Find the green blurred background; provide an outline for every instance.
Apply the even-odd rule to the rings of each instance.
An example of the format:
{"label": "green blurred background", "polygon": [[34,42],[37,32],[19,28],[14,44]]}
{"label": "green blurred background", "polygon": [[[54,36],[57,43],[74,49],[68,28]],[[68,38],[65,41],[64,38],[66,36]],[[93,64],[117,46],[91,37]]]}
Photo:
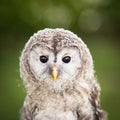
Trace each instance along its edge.
{"label": "green blurred background", "polygon": [[95,68],[97,77],[101,85],[102,90],[101,95],[101,103],[103,108],[108,112],[108,116],[109,120],[120,120],[120,90],[119,92],[120,84],[120,49],[120,4],[120,0],[1,0],[0,3],[0,120],[19,120],[20,113],[20,109],[23,103],[25,95],[25,91],[23,86],[22,81],[19,76],[19,57],[24,46],[26,42],[33,33],[41,29],[48,28],[57,28],[57,27],[71,30],[83,39],[90,49],[94,60]]}

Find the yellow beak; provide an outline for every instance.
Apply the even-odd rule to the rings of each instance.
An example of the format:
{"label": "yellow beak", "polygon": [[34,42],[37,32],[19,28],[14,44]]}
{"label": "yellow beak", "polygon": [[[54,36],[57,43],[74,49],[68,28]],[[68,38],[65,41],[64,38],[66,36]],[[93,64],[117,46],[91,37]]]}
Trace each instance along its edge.
{"label": "yellow beak", "polygon": [[58,75],[58,71],[55,63],[53,66],[52,73],[52,75],[55,82],[56,80]]}

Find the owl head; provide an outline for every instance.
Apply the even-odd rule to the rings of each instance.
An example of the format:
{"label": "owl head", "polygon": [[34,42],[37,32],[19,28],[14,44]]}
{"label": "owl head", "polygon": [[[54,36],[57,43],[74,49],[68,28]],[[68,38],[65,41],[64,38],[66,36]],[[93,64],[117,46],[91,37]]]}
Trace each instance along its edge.
{"label": "owl head", "polygon": [[26,44],[22,52],[22,54],[20,58],[20,69],[21,77],[23,80],[26,88],[29,88],[33,86],[43,86],[50,89],[57,89],[61,90],[66,89],[70,87],[74,87],[74,83],[79,82],[90,80],[94,75],[92,58],[90,53],[89,50],[85,44],[78,36],[71,32],[67,30],[61,29],[43,29],[45,30],[41,30],[36,33],[31,37],[30,38]]}

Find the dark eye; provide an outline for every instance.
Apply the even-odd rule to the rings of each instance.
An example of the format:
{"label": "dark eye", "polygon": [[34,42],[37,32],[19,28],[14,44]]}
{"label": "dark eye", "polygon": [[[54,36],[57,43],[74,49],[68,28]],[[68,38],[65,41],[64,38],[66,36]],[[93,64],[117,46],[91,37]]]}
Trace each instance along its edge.
{"label": "dark eye", "polygon": [[48,61],[48,57],[46,56],[40,56],[40,60],[42,63],[46,63]]}
{"label": "dark eye", "polygon": [[71,57],[70,56],[66,56],[61,60],[65,63],[69,63],[71,61]]}

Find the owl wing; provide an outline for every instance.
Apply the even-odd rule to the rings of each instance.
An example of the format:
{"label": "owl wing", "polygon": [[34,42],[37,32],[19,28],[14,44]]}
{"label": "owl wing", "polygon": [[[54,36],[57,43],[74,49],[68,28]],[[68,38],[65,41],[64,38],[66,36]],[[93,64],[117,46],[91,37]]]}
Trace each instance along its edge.
{"label": "owl wing", "polygon": [[21,120],[34,120],[34,118],[36,114],[37,109],[38,109],[36,105],[28,104],[24,104],[24,105],[21,111],[22,115],[21,113]]}
{"label": "owl wing", "polygon": [[94,91],[92,91],[90,95],[90,99],[89,99],[91,103],[92,107],[93,105],[94,116],[94,120],[107,120],[107,117],[105,112],[101,109],[98,98],[98,93],[97,89],[94,89]]}
{"label": "owl wing", "polygon": [[[82,110],[80,110],[80,106],[79,105],[76,112],[77,114],[77,120],[107,120],[107,118],[106,114],[101,108],[99,102],[99,98],[98,100],[99,96],[98,93],[100,92],[96,89],[98,88],[94,89],[95,90],[91,92],[89,100],[92,107],[91,111],[90,112],[90,113],[82,114]],[[94,113],[90,114],[91,112],[92,110],[93,112]]]}

